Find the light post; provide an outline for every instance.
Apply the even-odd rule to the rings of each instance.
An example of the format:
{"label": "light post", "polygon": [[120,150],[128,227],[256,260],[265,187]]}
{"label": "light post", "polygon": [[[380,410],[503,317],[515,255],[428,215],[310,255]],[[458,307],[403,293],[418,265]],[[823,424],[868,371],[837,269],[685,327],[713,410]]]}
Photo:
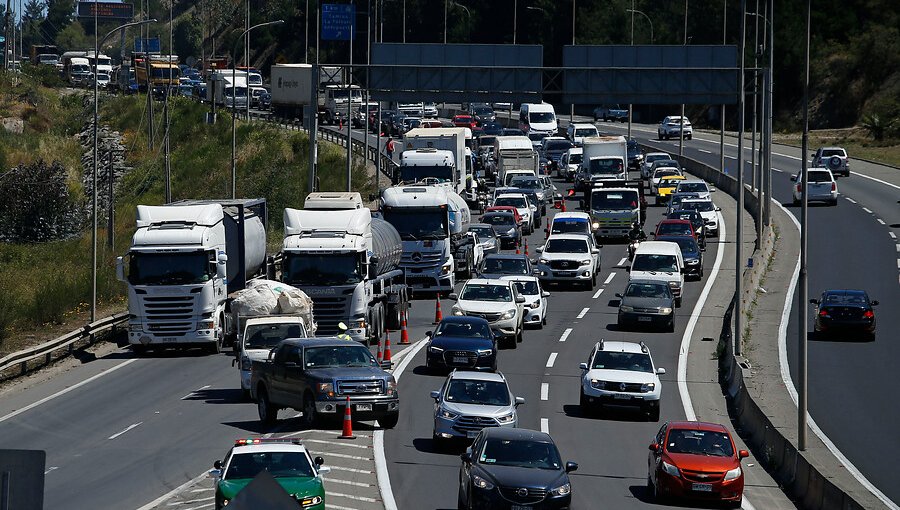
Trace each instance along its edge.
{"label": "light post", "polygon": [[516,43],[517,37],[517,8],[518,0],[514,0],[513,21],[513,45],[517,44]]}
{"label": "light post", "polygon": [[650,27],[651,35],[651,45],[654,44],[654,34],[652,20],[647,14],[642,11],[634,9],[629,9],[625,12],[630,12],[642,15],[648,22]]}
{"label": "light post", "polygon": [[[94,109],[93,114],[93,159],[92,192],[92,290],[91,313],[91,322],[96,321],[97,296],[97,241],[98,219],[98,193],[97,189],[98,183],[98,86],[95,67],[95,74],[93,96]],[[96,63],[100,48],[112,34],[129,27],[156,22],[156,18],[127,23],[115,28],[98,41],[97,37],[98,15],[96,7],[94,11],[95,45],[94,57]]]}
{"label": "light post", "polygon": [[[679,155],[683,157],[684,139],[685,111],[685,104],[681,103],[681,111],[679,135]],[[687,28],[688,18],[688,0],[685,0],[684,15],[684,46],[688,44]]]}
{"label": "light post", "polygon": [[799,275],[798,338],[799,342],[798,355],[798,451],[805,451],[807,446],[808,367],[807,322],[807,297],[808,293],[807,282],[808,203],[807,191],[808,181],[808,107],[809,103],[808,98],[810,59],[810,24],[811,0],[806,0],[806,28],[804,53],[805,57],[802,102],[802,119],[803,127],[801,143],[801,222],[800,271]]}
{"label": "light post", "polygon": [[[740,15],[740,29],[741,37],[739,43],[739,57],[740,61],[738,91],[738,114],[737,181],[738,186],[737,199],[736,223],[735,264],[735,307],[733,341],[735,355],[740,356],[742,352],[742,339],[741,318],[743,258],[742,249],[742,238],[744,199],[744,162],[743,158],[745,111],[745,16]],[[746,0],[741,0],[740,7],[742,13],[746,11]]]}
{"label": "light post", "polygon": [[[631,139],[632,126],[633,110],[633,104],[629,102],[628,109],[627,134],[627,139]],[[631,14],[630,20],[631,40],[631,45],[634,46],[634,14],[635,0],[632,0],[632,6],[630,10]]]}
{"label": "light post", "polygon": [[[725,173],[725,168],[724,140],[725,136],[725,105],[722,103],[720,111],[720,172]],[[723,0],[723,46],[727,44],[727,4],[728,0]]]}
{"label": "light post", "polygon": [[[231,58],[232,66],[232,81],[231,85],[232,107],[231,123],[232,139],[231,183],[231,198],[236,199],[236,125],[235,118],[237,110],[236,105],[236,64],[235,60],[236,48],[237,43],[246,35],[253,30],[260,27],[284,23],[283,19],[274,21],[262,23],[252,26],[244,31],[236,40],[232,48]],[[247,92],[247,100],[249,104],[249,86]]]}
{"label": "light post", "polygon": [[[572,46],[576,46],[576,0],[572,0]],[[574,122],[574,103],[570,105],[570,117],[569,122],[572,123]],[[633,37],[633,30],[632,31],[632,39]],[[631,27],[633,28],[633,22]]]}

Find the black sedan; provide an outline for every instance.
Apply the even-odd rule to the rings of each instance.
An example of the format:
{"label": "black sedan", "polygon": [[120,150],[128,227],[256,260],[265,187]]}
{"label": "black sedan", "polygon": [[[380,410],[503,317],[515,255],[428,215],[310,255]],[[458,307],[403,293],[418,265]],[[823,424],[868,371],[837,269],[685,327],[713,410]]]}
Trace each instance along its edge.
{"label": "black sedan", "polygon": [[429,331],[425,335],[430,338],[426,350],[426,367],[430,370],[460,368],[481,370],[496,371],[497,365],[497,344],[488,322],[484,319],[479,317],[459,316],[452,316],[443,319],[433,333]]}
{"label": "black sedan", "polygon": [[866,292],[861,290],[826,290],[822,294],[820,299],[811,299],[810,303],[817,305],[814,327],[815,332],[822,334],[827,334],[839,332],[863,333],[869,340],[874,340],[876,327],[876,320],[873,307],[879,304],[877,300],[870,300]]}
{"label": "black sedan", "polygon": [[462,463],[459,474],[458,509],[538,508],[545,509],[568,509],[571,503],[571,486],[568,474],[579,467],[574,461],[563,464],[558,450],[551,437],[546,433],[520,428],[491,427],[482,429],[472,445],[461,455]]}
{"label": "black sedan", "polygon": [[620,298],[617,321],[618,327],[639,325],[654,326],[662,326],[667,332],[673,332],[675,327],[675,298],[666,282],[651,280],[631,280],[624,293],[617,293],[616,296]]}
{"label": "black sedan", "polygon": [[490,212],[483,215],[481,222],[492,226],[496,232],[501,244],[501,248],[517,246],[521,238],[521,231],[512,212],[501,212]]}
{"label": "black sedan", "polygon": [[698,280],[702,279],[704,275],[703,260],[703,251],[694,238],[686,236],[658,236],[654,240],[674,242],[678,244],[681,250],[684,261],[684,269],[685,277],[692,276]]}

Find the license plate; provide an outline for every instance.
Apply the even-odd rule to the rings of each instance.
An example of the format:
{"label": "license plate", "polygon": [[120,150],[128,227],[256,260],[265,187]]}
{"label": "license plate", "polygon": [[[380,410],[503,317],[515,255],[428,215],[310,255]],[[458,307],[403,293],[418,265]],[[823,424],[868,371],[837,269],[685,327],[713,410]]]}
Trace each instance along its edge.
{"label": "license plate", "polygon": [[693,483],[691,488],[695,491],[702,492],[712,492],[712,485],[710,484],[698,483]]}
{"label": "license plate", "polygon": [[614,397],[614,399],[621,400],[630,400],[631,398],[631,396],[626,394],[615,394]]}
{"label": "license plate", "polygon": [[453,357],[453,362],[456,363],[468,363],[468,358],[464,357]]}
{"label": "license plate", "polygon": [[555,274],[560,277],[573,277],[575,276],[575,272],[573,271],[560,271]]}
{"label": "license plate", "polygon": [[513,505],[509,508],[511,508],[511,510],[530,510],[534,507],[529,506],[519,505]]}
{"label": "license plate", "polygon": [[651,317],[647,316],[639,316],[637,320],[640,322],[649,322],[653,319]]}
{"label": "license plate", "polygon": [[372,404],[356,404],[356,410],[359,411],[372,411]]}
{"label": "license plate", "polygon": [[177,342],[177,338],[173,337],[163,337],[162,340],[165,343],[173,343]]}
{"label": "license plate", "polygon": [[469,438],[474,438],[478,435],[479,431],[467,431],[466,433],[466,437]]}

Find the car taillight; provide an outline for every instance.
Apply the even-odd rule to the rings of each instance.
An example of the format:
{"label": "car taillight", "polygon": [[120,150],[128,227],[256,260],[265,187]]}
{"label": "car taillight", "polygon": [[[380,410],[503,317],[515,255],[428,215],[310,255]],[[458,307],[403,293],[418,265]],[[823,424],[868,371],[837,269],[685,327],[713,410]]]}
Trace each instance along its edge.
{"label": "car taillight", "polygon": [[874,313],[872,310],[868,310],[864,312],[863,317],[866,319],[873,319],[874,317]]}
{"label": "car taillight", "polygon": [[832,192],[836,192],[837,191],[836,184],[837,183],[832,182],[831,189]]}
{"label": "car taillight", "polygon": [[796,190],[798,193],[801,192],[801,185],[799,184],[796,185]]}
{"label": "car taillight", "polygon": [[820,309],[819,316],[822,317],[828,317],[829,315],[828,310],[826,309],[822,309],[821,311]]}

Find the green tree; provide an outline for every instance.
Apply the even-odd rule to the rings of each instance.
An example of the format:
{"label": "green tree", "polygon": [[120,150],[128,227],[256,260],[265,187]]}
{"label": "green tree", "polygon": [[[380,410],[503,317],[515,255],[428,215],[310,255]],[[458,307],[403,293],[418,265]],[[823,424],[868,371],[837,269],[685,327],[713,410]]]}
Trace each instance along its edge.
{"label": "green tree", "polygon": [[24,6],[22,21],[23,43],[26,48],[30,48],[30,45],[51,43],[53,40],[45,40],[41,32],[41,24],[45,19],[43,11],[43,3],[39,0],[27,0]]}
{"label": "green tree", "polygon": [[173,39],[175,53],[178,54],[182,61],[189,56],[200,59],[201,43],[200,24],[194,15],[187,19],[182,19],[175,24]]}
{"label": "green tree", "polygon": [[70,50],[83,50],[93,47],[93,37],[88,37],[85,32],[84,28],[80,22],[73,22],[68,25],[61,31],[57,34],[56,39],[57,44],[61,49]]}
{"label": "green tree", "polygon": [[[72,23],[73,17],[75,10],[75,0],[46,0],[47,16],[41,24],[41,32],[48,40],[56,40],[57,35]],[[57,46],[65,47],[57,41]]]}

